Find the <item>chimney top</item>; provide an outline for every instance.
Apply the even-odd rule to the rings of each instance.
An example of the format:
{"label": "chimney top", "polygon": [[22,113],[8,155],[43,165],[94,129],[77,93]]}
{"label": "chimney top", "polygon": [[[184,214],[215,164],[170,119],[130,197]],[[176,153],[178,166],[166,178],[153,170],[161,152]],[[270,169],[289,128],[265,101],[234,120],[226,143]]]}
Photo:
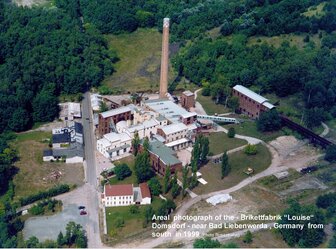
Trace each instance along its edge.
{"label": "chimney top", "polygon": [[164,18],[163,21],[163,27],[169,27],[170,18]]}

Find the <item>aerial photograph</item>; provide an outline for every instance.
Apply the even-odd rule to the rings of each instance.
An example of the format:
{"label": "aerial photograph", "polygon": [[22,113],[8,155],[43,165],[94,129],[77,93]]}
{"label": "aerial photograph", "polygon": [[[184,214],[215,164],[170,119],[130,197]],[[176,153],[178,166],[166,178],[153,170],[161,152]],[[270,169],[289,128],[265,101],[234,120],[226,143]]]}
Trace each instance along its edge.
{"label": "aerial photograph", "polygon": [[336,248],[336,0],[0,0],[0,248],[287,248]]}

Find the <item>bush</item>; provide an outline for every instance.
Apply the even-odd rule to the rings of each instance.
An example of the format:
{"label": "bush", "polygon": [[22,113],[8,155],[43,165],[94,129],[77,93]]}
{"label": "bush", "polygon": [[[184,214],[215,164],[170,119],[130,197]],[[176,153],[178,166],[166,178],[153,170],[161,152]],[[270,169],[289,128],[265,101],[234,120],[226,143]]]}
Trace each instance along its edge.
{"label": "bush", "polygon": [[118,217],[116,220],[115,225],[116,228],[120,228],[124,226],[125,222],[123,218],[122,217]]}
{"label": "bush", "polygon": [[136,214],[140,212],[139,207],[140,206],[135,205],[131,205],[129,209],[129,212],[132,214]]}
{"label": "bush", "polygon": [[320,208],[326,209],[327,208],[336,205],[336,193],[330,193],[322,195],[321,195],[317,198],[316,202],[316,206]]}
{"label": "bush", "polygon": [[257,146],[253,144],[249,144],[245,147],[244,152],[245,154],[250,155],[256,155],[258,151],[257,148]]}
{"label": "bush", "polygon": [[122,180],[132,175],[132,172],[126,163],[121,163],[123,164],[117,165],[114,169],[114,171],[118,180]]}
{"label": "bush", "polygon": [[157,196],[161,194],[162,192],[162,187],[159,181],[156,177],[151,178],[148,182],[148,185],[150,189],[152,195]]}
{"label": "bush", "polygon": [[272,110],[270,111],[261,113],[258,120],[257,121],[257,128],[258,130],[263,132],[274,131],[279,130],[281,127],[281,119],[277,111],[276,110]]}
{"label": "bush", "polygon": [[245,234],[243,240],[243,242],[248,244],[252,243],[253,239],[252,233],[248,230]]}
{"label": "bush", "polygon": [[234,138],[235,136],[235,131],[234,127],[230,127],[228,131],[227,136],[230,138]]}
{"label": "bush", "polygon": [[57,186],[46,191],[41,191],[36,194],[21,198],[20,199],[20,205],[22,206],[27,205],[39,200],[56,196],[63,193],[69,192],[70,188],[69,185],[65,184],[63,184],[58,186]]}
{"label": "bush", "polygon": [[332,162],[336,161],[336,145],[332,145],[328,147],[326,151],[325,158],[326,161]]}
{"label": "bush", "polygon": [[31,208],[30,208],[29,212],[33,215],[40,215],[44,214],[44,209],[42,205],[36,204],[38,205],[35,205]]}

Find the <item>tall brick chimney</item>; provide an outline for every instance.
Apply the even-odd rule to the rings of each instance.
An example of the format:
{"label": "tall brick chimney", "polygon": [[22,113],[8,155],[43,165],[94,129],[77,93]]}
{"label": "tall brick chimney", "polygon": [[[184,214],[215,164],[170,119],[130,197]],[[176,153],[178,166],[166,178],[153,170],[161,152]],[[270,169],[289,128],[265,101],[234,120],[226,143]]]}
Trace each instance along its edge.
{"label": "tall brick chimney", "polygon": [[168,18],[164,18],[163,21],[163,27],[162,46],[162,50],[161,65],[160,84],[160,98],[165,98],[167,93],[168,81],[168,75],[169,55],[169,27],[170,19]]}

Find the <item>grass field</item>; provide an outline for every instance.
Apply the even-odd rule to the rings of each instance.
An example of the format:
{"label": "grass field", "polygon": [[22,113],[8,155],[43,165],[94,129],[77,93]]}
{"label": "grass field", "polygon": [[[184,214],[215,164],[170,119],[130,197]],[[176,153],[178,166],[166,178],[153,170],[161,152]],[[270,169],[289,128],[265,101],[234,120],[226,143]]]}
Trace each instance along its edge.
{"label": "grass field", "polygon": [[[143,224],[145,215],[145,211],[147,204],[139,207],[140,213],[136,214],[129,213],[130,206],[120,207],[110,207],[106,208],[106,217],[108,234],[115,239],[120,239],[131,236],[135,234],[141,233],[145,228],[143,228]],[[152,199],[152,204],[153,209],[157,209],[159,206],[162,200],[156,197]],[[123,227],[117,227],[116,222],[117,218],[121,218],[125,221]]]}
{"label": "grass field", "polygon": [[244,135],[253,137],[258,138],[266,142],[273,140],[280,136],[282,136],[286,134],[283,129],[275,132],[261,132],[257,130],[256,122],[252,121],[247,121],[237,124],[231,124],[223,125],[223,127],[227,129],[230,127],[234,127],[236,132],[236,134]]}
{"label": "grass field", "polygon": [[[19,161],[14,164],[18,168],[18,172],[13,179],[15,196],[13,200],[17,200],[21,197],[35,193],[41,190],[45,190],[60,183],[75,184],[79,185],[83,183],[84,173],[82,164],[72,164],[43,162],[42,157],[43,150],[48,148],[48,142],[51,136],[51,133],[45,132],[30,132],[19,134],[14,142],[16,148],[17,148],[19,156]],[[50,177],[52,172],[56,172],[59,170],[63,175],[57,180]]]}
{"label": "grass field", "polygon": [[313,17],[313,16],[317,17],[321,17],[326,13],[323,10],[323,9],[327,2],[322,2],[316,6],[313,6],[309,7],[307,11],[301,14],[307,17]]}
{"label": "grass field", "polygon": [[228,138],[227,134],[223,132],[217,132],[215,133],[210,133],[209,138],[209,146],[210,152],[214,155],[219,154],[224,152],[241,146],[247,143],[245,140],[234,138]]}
{"label": "grass field", "polygon": [[[131,34],[111,35],[106,36],[110,48],[116,51],[120,60],[115,65],[116,72],[111,76],[104,80],[103,84],[113,88],[118,88],[124,91],[128,91],[132,92],[139,91],[146,91],[150,90],[154,91],[158,91],[159,87],[161,55],[161,35],[156,29],[139,29]],[[170,66],[169,75],[169,80],[171,81],[175,78],[175,74]]]}
{"label": "grass field", "polygon": [[197,96],[197,101],[201,104],[208,115],[214,115],[215,113],[220,114],[221,114],[229,112],[231,111],[223,105],[221,104],[216,105],[214,101],[212,100],[210,96],[203,96],[200,92]]}
{"label": "grass field", "polygon": [[132,184],[137,185],[137,180],[135,172],[134,155],[130,156],[114,162],[115,165],[122,164],[120,163],[125,163],[128,165],[132,172],[132,175],[128,177],[121,181],[119,180],[115,177],[110,178],[109,182],[111,183],[109,184]]}
{"label": "grass field", "polygon": [[198,194],[202,194],[224,189],[229,188],[237,184],[243,180],[248,177],[244,172],[249,167],[253,168],[255,173],[256,174],[266,169],[271,163],[271,155],[267,148],[262,144],[257,145],[258,151],[257,155],[251,156],[246,155],[243,151],[236,152],[229,155],[229,163],[231,167],[231,171],[229,175],[223,179],[221,179],[221,165],[219,164],[208,163],[208,164],[200,169],[202,177],[209,183],[205,185],[199,184],[193,191]]}

